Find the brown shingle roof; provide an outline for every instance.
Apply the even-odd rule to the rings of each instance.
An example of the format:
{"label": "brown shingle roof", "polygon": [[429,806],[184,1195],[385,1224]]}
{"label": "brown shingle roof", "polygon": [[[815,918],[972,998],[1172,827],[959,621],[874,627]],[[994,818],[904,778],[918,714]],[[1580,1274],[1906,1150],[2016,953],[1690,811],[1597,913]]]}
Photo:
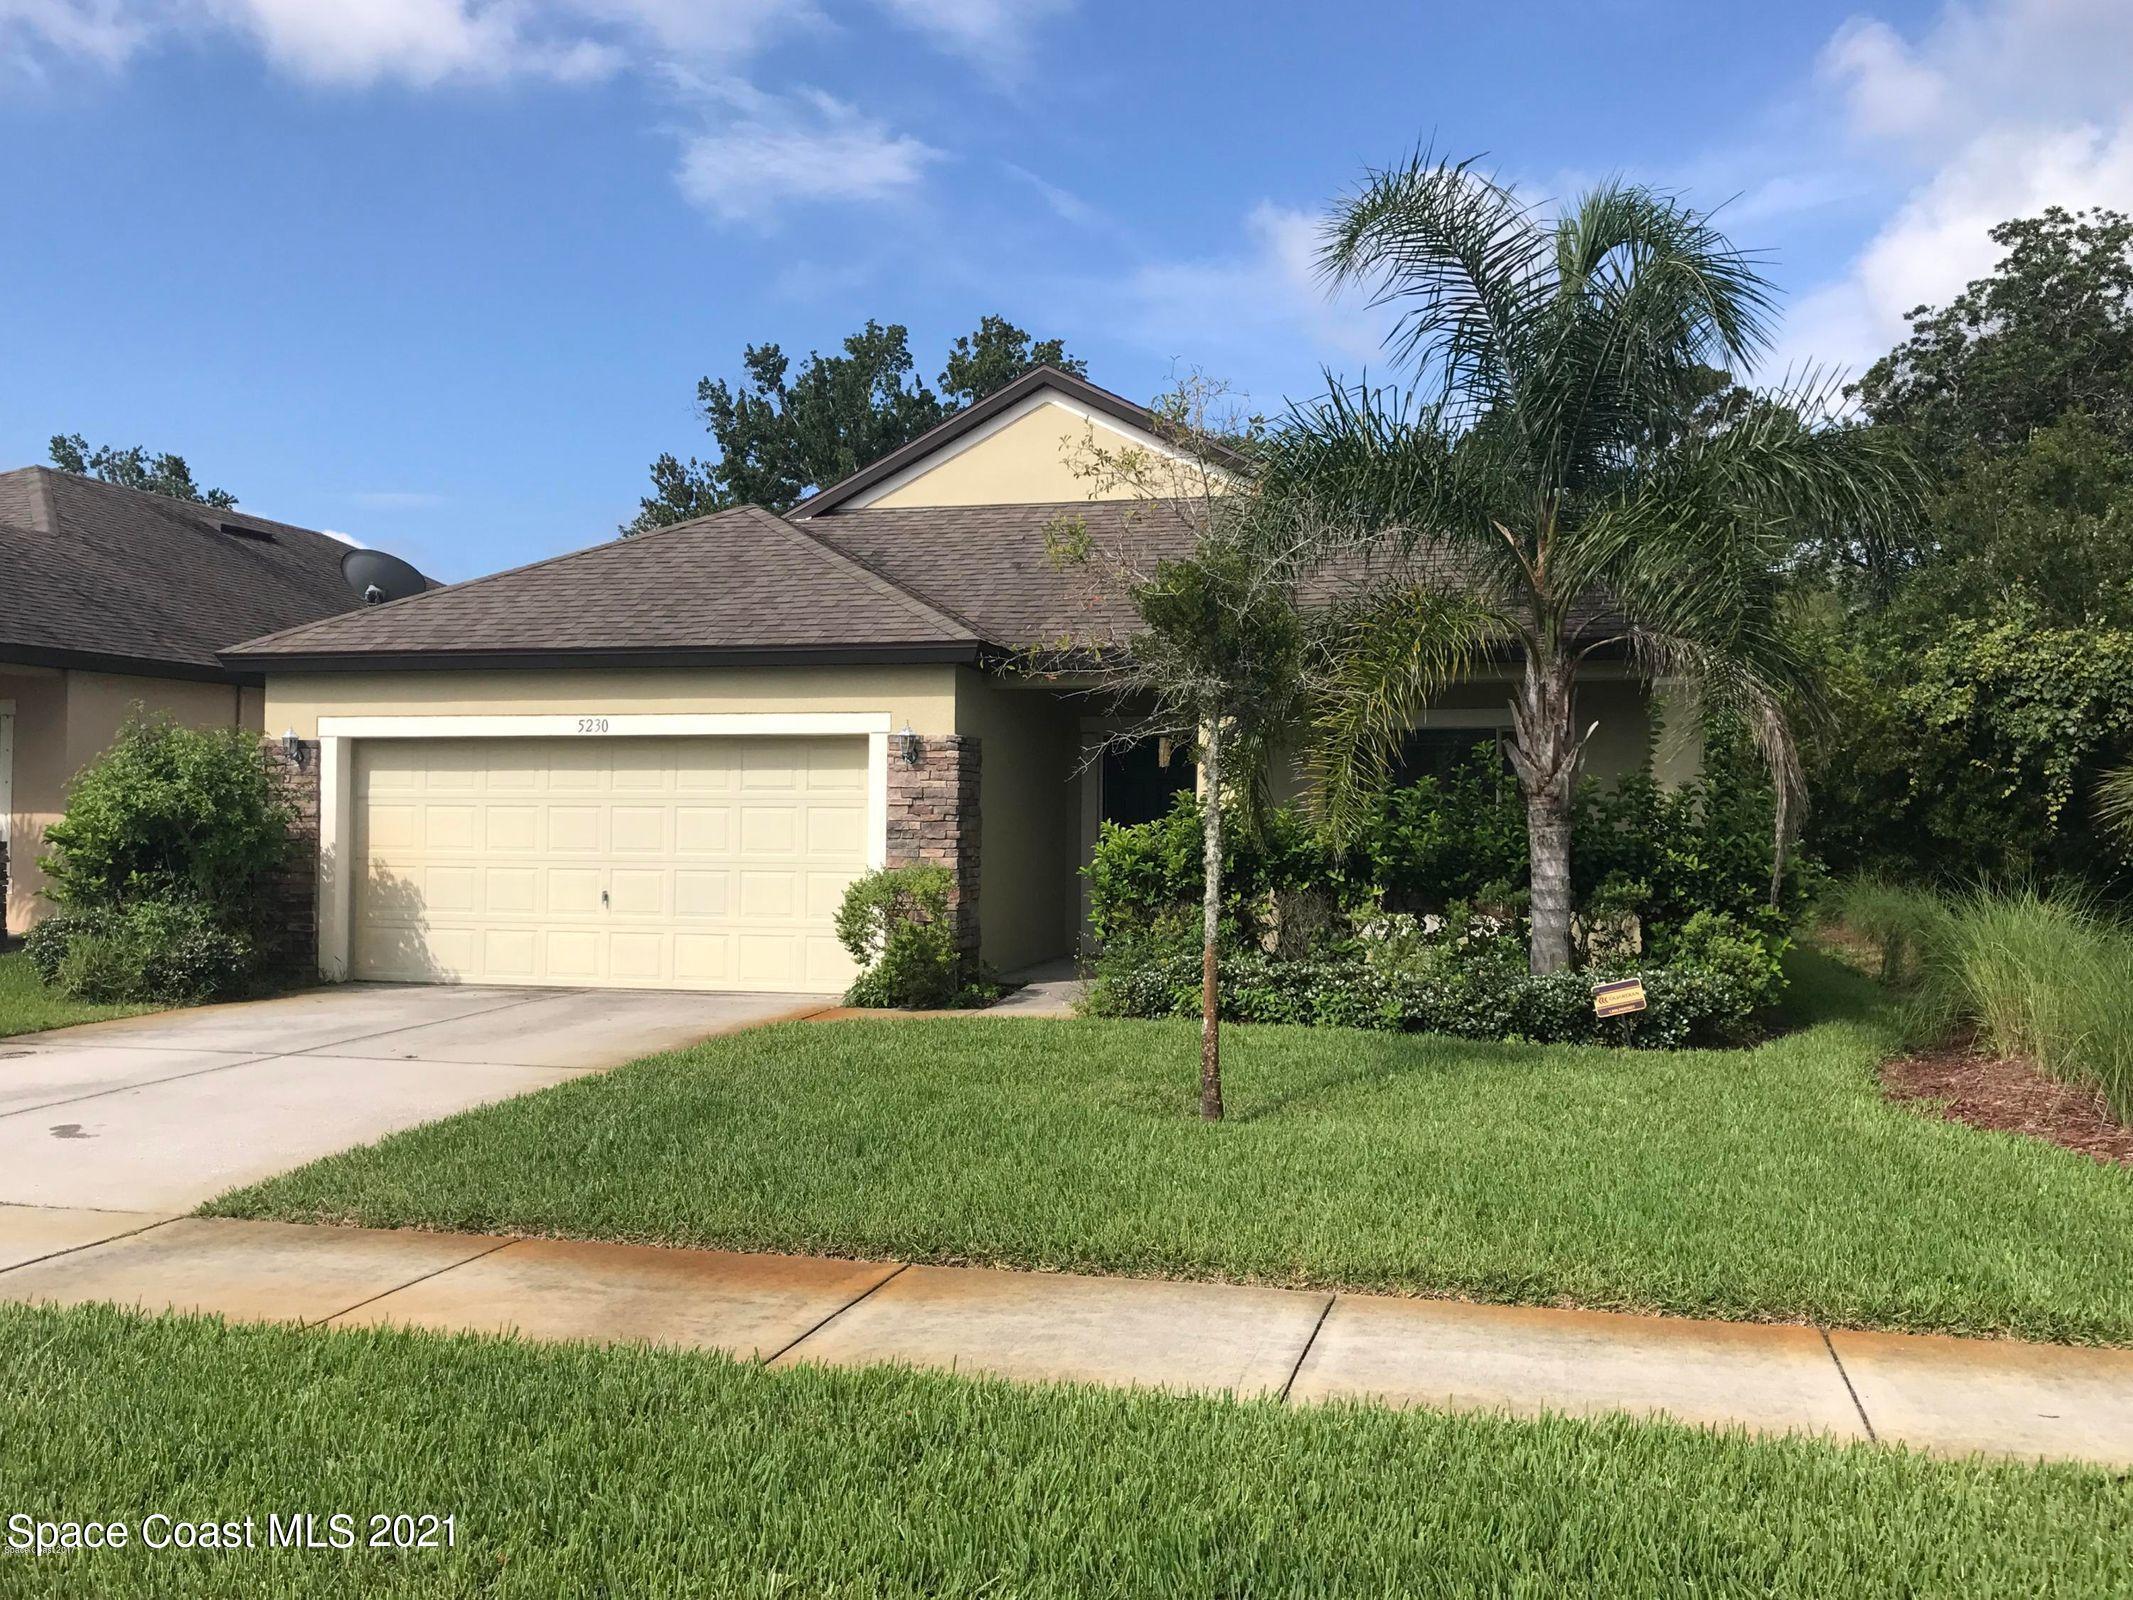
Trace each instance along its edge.
{"label": "brown shingle roof", "polygon": [[1190,524],[1158,504],[1118,501],[1083,501],[1068,503],[850,510],[810,519],[805,526],[819,539],[835,545],[902,586],[951,606],[988,642],[1003,649],[1052,644],[1067,638],[1079,643],[1121,641],[1137,624],[1123,586],[1104,583],[1103,562],[1062,566],[1050,554],[1048,530],[1065,518],[1083,523],[1096,549],[1115,549],[1131,538],[1154,555],[1183,554],[1193,543]]}
{"label": "brown shingle roof", "polygon": [[33,466],[0,474],[0,660],[124,668],[215,679],[229,676],[216,652],[234,641],[348,610],[359,603],[342,579],[339,562],[349,545],[318,532],[251,515],[163,497]]}
{"label": "brown shingle roof", "polygon": [[748,506],[654,531],[258,639],[224,652],[226,660],[244,665],[372,665],[394,660],[469,664],[569,657],[631,662],[801,658],[837,653],[861,660],[974,658],[982,640],[964,621],[789,522]]}

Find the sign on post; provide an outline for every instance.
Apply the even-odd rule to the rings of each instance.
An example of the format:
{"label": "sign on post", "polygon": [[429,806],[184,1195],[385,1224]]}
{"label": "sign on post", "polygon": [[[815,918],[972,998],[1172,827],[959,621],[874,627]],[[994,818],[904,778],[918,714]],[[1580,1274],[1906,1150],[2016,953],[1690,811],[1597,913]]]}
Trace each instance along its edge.
{"label": "sign on post", "polygon": [[1630,1014],[1644,1010],[1647,1004],[1641,977],[1637,977],[1598,984],[1593,987],[1593,1002],[1596,1016],[1602,1019]]}

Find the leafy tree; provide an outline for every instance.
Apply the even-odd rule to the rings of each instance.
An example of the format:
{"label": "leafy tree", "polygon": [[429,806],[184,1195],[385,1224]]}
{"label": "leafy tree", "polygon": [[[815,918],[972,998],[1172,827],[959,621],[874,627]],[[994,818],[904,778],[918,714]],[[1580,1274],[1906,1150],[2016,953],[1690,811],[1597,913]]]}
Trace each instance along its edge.
{"label": "leafy tree", "polygon": [[237,506],[237,497],[220,487],[202,491],[196,484],[185,458],[171,453],[148,453],[142,446],[120,447],[106,445],[91,448],[82,434],[54,435],[49,442],[50,461],[63,471],[135,489],[223,509]]}
{"label": "leafy tree", "polygon": [[1902,427],[1918,440],[1928,458],[1952,474],[1966,452],[2012,448],[2072,411],[2085,412],[2103,434],[2123,445],[2133,445],[2133,222],[2123,213],[2102,208],[2073,213],[2053,206],[2037,217],[2009,220],[1991,230],[1991,238],[2007,252],[1991,276],[1973,282],[1945,307],[1913,310],[1910,338],[1868,370],[1855,392],[1876,423]]}
{"label": "leafy tree", "polygon": [[1196,752],[1202,793],[1201,862],[1202,1036],[1199,1109],[1207,1121],[1224,1115],[1220,1068],[1220,955],[1229,818],[1250,831],[1260,823],[1275,743],[1300,718],[1307,700],[1312,631],[1302,598],[1318,549],[1296,521],[1275,511],[1241,472],[1224,442],[1239,426],[1214,416],[1225,391],[1195,376],[1151,408],[1175,454],[1084,442],[1079,467],[1085,476],[1135,502],[1114,542],[1100,545],[1084,518],[1065,517],[1047,532],[1053,561],[1089,572],[1095,594],[1125,592],[1137,623],[1123,642],[1104,633],[1058,641],[1043,656],[1064,657],[1071,672],[1111,700],[1124,725],[1115,742],[1167,739]]}
{"label": "leafy tree", "polygon": [[1971,451],[1955,476],[1930,498],[1925,519],[1931,551],[1893,595],[1885,626],[1922,648],[1941,634],[1950,618],[1969,618],[2021,608],[2044,627],[2133,626],[2133,450],[2109,437],[2086,412],[2074,411],[2039,428],[2020,444],[1991,455]]}
{"label": "leafy tree", "polygon": [[815,489],[841,479],[909,442],[962,407],[982,398],[1041,364],[1081,373],[1085,364],[1067,355],[1059,339],[1037,340],[1002,317],[987,314],[973,333],[957,337],[940,378],[938,394],[917,377],[904,325],[869,323],[843,341],[841,354],[812,353],[796,367],[776,343],[743,350],[744,379],[738,384],[706,377],[698,385],[697,407],[720,452],[709,462],[663,454],[650,465],[654,492],[640,501],[640,513],[621,530],[628,535],[747,503],[783,512]]}
{"label": "leafy tree", "polygon": [[1035,367],[1048,366],[1079,376],[1086,376],[1086,362],[1068,355],[1060,338],[1033,341],[1030,335],[997,314],[986,314],[973,334],[957,336],[938,381],[941,393],[953,411],[968,406],[1001,389]]}
{"label": "leafy tree", "polygon": [[1904,495],[1900,453],[1882,433],[1814,424],[1815,395],[1766,394],[1712,408],[1713,372],[1735,372],[1767,344],[1768,285],[1705,217],[1647,189],[1616,183],[1589,191],[1552,222],[1468,165],[1423,155],[1376,174],[1329,221],[1320,262],[1333,282],[1364,284],[1401,311],[1391,346],[1418,376],[1418,394],[1339,388],[1277,429],[1267,479],[1276,496],[1351,526],[1383,576],[1371,601],[1351,614],[1331,697],[1316,719],[1308,759],[1328,823],[1347,828],[1385,782],[1402,733],[1474,650],[1509,647],[1518,663],[1508,750],[1525,801],[1531,876],[1531,968],[1550,973],[1571,963],[1572,802],[1583,748],[1577,685],[1596,655],[1623,653],[1647,678],[1672,678],[1747,728],[1788,800],[1800,782],[1787,708],[1812,697],[1809,663],[1783,616],[1783,568],[1805,527],[1878,521]]}

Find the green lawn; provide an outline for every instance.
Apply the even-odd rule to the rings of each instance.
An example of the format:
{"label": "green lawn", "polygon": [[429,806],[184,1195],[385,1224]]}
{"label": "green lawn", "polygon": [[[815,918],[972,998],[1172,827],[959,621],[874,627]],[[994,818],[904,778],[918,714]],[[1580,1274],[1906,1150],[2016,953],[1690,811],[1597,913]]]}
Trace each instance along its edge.
{"label": "green lawn", "polygon": [[1228,1124],[1204,1126],[1189,1114],[1197,1038],[1186,1024],[991,1019],[795,1024],[727,1037],[417,1129],[218,1199],[219,1214],[641,1240],[708,1246],[1331,1286],[1716,1315],[2133,1343],[2133,1277],[2124,1270],[2133,1224],[2133,1174],[2013,1136],[1980,1133],[1882,1102],[1871,1069],[1891,1037],[1864,981],[1818,958],[1802,965],[1801,995],[1825,1020],[1753,1052],[1637,1053],[1285,1028],[1228,1029]]}
{"label": "green lawn", "polygon": [[1874,1447],[1710,1434],[1668,1425],[1317,1409],[1068,1388],[1030,1388],[888,1369],[764,1371],[712,1356],[369,1331],[306,1332],[123,1313],[0,1308],[0,1505],[33,1518],[252,1518],[263,1541],[269,1512],[451,1514],[456,1547],[393,1557],[361,1551],[127,1551],[37,1558],[0,1550],[0,1591],[28,1594],[927,1596],[1556,1594],[1961,1595],[2102,1594],[2122,1585],[2133,1536],[2133,1490],[2102,1471],[1942,1461]]}
{"label": "green lawn", "polygon": [[0,1037],[140,1014],[160,1008],[147,1005],[89,1004],[69,999],[41,983],[25,955],[19,951],[0,955]]}

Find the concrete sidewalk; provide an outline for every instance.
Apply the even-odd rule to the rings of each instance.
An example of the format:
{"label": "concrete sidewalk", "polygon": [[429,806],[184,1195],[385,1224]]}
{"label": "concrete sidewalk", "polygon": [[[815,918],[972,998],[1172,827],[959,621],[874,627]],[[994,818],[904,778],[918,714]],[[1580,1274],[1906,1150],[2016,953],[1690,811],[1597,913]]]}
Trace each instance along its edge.
{"label": "concrete sidewalk", "polygon": [[1759,1431],[1902,1443],[1944,1453],[1987,1453],[2133,1467],[2133,1350],[2083,1348],[1189,1283],[399,1231],[0,1205],[0,1301],[105,1301],[315,1325],[511,1331],[532,1339],[646,1343],[714,1349],[771,1364],[892,1362],[1037,1381],[1061,1380],[1272,1396],[1294,1403],[1351,1398],[1392,1405],[1582,1415],[1622,1412]]}

